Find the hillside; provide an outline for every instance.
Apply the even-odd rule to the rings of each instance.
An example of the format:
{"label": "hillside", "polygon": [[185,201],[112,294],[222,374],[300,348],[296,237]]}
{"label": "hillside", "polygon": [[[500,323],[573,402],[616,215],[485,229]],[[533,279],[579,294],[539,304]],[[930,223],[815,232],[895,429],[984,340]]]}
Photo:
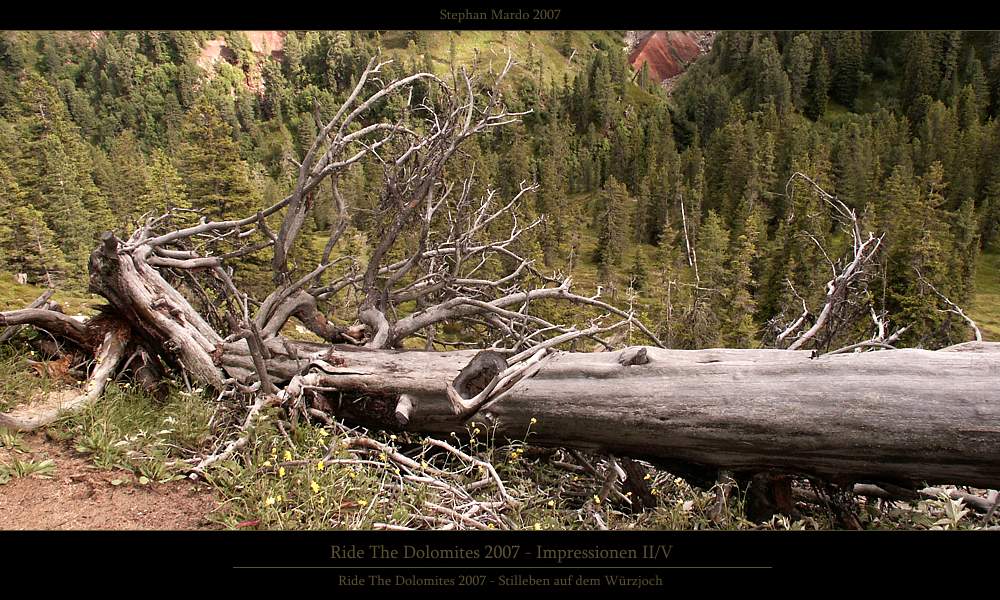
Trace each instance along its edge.
{"label": "hillside", "polygon": [[631,33],[629,56],[629,62],[637,72],[641,72],[644,68],[648,70],[648,77],[655,81],[670,87],[689,65],[699,58],[710,51],[716,32],[710,31],[640,31]]}
{"label": "hillside", "polygon": [[1000,341],[1000,253],[983,253],[978,260],[976,267],[976,276],[975,295],[969,305],[967,313],[975,320],[981,331],[984,340],[991,341]]}

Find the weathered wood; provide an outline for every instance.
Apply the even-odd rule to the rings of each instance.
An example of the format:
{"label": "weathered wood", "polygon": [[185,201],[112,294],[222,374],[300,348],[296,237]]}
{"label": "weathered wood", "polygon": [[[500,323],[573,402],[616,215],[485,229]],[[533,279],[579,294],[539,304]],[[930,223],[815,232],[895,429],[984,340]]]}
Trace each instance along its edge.
{"label": "weathered wood", "polygon": [[121,242],[111,232],[102,235],[102,244],[90,255],[90,290],[101,295],[108,300],[116,311],[116,316],[128,324],[140,340],[153,347],[166,349],[171,357],[177,360],[200,380],[219,389],[223,384],[222,372],[215,366],[212,355],[223,340],[180,293],[145,261],[151,248],[142,245],[130,251],[123,251]]}
{"label": "weathered wood", "polygon": [[[48,300],[54,294],[54,290],[49,289],[44,292],[26,308],[30,309],[45,308],[49,306]],[[22,330],[25,325],[14,325],[0,331],[0,343],[10,340]],[[0,315],[0,319],[2,319],[3,315]]]}
{"label": "weathered wood", "polygon": [[[622,366],[622,353],[556,353],[534,374],[468,417],[468,421],[497,424],[499,433],[521,438],[531,423],[532,443],[596,449],[632,456],[660,458],[743,471],[775,470],[868,481],[955,482],[994,488],[1000,483],[1000,344],[980,343],[963,351],[894,350],[812,357],[809,351],[720,349],[689,351],[646,348],[647,364]],[[321,373],[320,382],[343,392],[395,398],[406,393],[416,400],[408,425],[409,430],[433,433],[456,431],[463,425],[453,414],[445,389],[476,352],[341,351],[335,348],[326,353],[328,363],[338,365]]]}
{"label": "weathered wood", "polygon": [[31,325],[68,339],[84,347],[88,347],[88,333],[85,325],[68,316],[56,311],[40,308],[29,308],[5,312],[0,312],[0,326],[12,326]]}
{"label": "weathered wood", "polygon": [[20,407],[9,413],[0,413],[0,428],[28,431],[50,424],[63,415],[80,411],[99,399],[105,387],[120,363],[124,359],[128,338],[127,332],[120,329],[113,329],[105,333],[104,339],[96,355],[96,365],[92,374],[82,390],[63,390],[52,392],[44,402]]}

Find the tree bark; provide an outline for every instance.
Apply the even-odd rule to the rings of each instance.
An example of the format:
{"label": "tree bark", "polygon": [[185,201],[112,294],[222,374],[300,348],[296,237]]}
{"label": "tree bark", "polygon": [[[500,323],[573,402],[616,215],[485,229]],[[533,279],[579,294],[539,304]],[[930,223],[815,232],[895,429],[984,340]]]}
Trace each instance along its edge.
{"label": "tree bark", "polygon": [[[429,433],[460,431],[465,421],[497,425],[499,434],[522,439],[530,428],[530,441],[536,444],[598,449],[619,454],[746,471],[781,471],[857,481],[889,481],[915,485],[921,482],[957,482],[984,487],[1000,486],[1000,343],[970,343],[940,351],[897,350],[812,357],[809,351],[716,349],[689,351],[646,348],[648,363],[625,366],[619,362],[622,353],[556,353],[546,358],[538,371],[463,420],[454,415],[445,389],[476,352],[357,351],[335,346],[321,355],[326,366],[313,369],[312,386],[336,388],[340,393],[384,400],[371,405],[347,402],[344,416],[394,428],[396,422],[377,412],[404,394],[413,405],[406,429]],[[250,361],[227,352],[224,362],[250,370]],[[289,372],[290,360],[286,358],[272,372],[277,378]]]}
{"label": "tree bark", "polygon": [[[1000,486],[1000,344],[974,342],[939,351],[909,349],[814,356],[811,351],[719,349],[688,351],[648,347],[601,353],[543,352],[541,360],[511,386],[498,386],[468,412],[456,411],[449,388],[477,351],[430,352],[389,350],[291,341],[277,334],[264,338],[255,354],[246,339],[222,338],[160,274],[145,261],[141,244],[129,246],[109,235],[92,257],[91,287],[111,302],[117,318],[131,329],[133,339],[217,390],[233,383],[253,385],[264,371],[285,399],[300,393],[317,406],[330,407],[345,419],[385,428],[437,434],[462,431],[467,423],[480,422],[509,438],[529,438],[533,444],[592,449],[675,464],[727,469],[736,472],[793,472],[841,481],[883,482],[914,486],[924,482]],[[6,322],[66,327],[66,336],[80,335],[67,320],[21,312],[5,314]]]}

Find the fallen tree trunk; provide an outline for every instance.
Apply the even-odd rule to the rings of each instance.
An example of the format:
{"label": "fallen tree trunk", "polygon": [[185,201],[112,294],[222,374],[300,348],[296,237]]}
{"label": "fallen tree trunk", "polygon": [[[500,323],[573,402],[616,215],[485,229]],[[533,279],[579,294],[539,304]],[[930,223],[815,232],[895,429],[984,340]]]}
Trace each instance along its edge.
{"label": "fallen tree trunk", "polygon": [[[365,424],[425,433],[450,433],[476,421],[509,438],[529,438],[535,444],[594,449],[621,455],[654,459],[669,465],[691,465],[749,473],[764,471],[800,473],[838,481],[886,482],[915,487],[924,482],[1000,486],[1000,343],[969,343],[943,351],[903,350],[834,354],[816,357],[811,351],[719,349],[688,351],[646,347],[599,353],[559,352],[537,346],[507,359],[511,366],[484,388],[465,390],[456,403],[456,378],[479,353],[473,351],[425,352],[297,342],[275,335],[249,344],[247,335],[222,338],[145,259],[150,254],[141,241],[124,245],[109,234],[91,257],[91,288],[112,302],[115,317],[137,341],[215,390],[235,385],[253,391],[265,371],[286,409],[304,397],[307,405]],[[4,324],[29,323],[55,330],[70,338],[82,337],[75,326],[45,310],[5,312]]]}
{"label": "fallen tree trunk", "polygon": [[[464,419],[455,416],[446,388],[476,353],[472,352],[357,351],[339,347],[310,356],[322,360],[303,383],[316,388],[334,388],[354,401],[346,402],[329,392],[314,392],[346,417],[391,427],[395,402],[402,394],[410,405],[406,430],[442,434],[460,429],[465,421],[483,423],[505,436],[523,438],[530,428],[531,443],[582,448],[744,471],[771,470],[809,474],[836,480],[897,482],[912,486],[925,482],[955,482],[997,488],[1000,478],[1000,343],[973,343],[941,351],[899,350],[812,357],[809,351],[720,349],[689,351],[646,348],[647,363],[622,366],[619,353],[556,353],[544,359],[539,370]],[[246,360],[228,352],[223,361],[234,366]],[[356,400],[361,397],[381,400],[373,404]]]}
{"label": "fallen tree trunk", "polygon": [[467,423],[480,422],[505,437],[523,438],[529,430],[534,444],[595,449],[622,455],[745,472],[772,471],[801,473],[835,480],[889,482],[910,486],[946,482],[1000,488],[1000,343],[969,343],[942,351],[912,349],[813,356],[811,351],[718,349],[687,351],[646,347],[599,353],[554,352],[541,356],[531,350],[533,366],[507,385],[496,384],[472,410],[457,410],[451,385],[478,353],[474,351],[424,352],[298,342],[276,335],[263,340],[255,352],[246,338],[225,340],[198,317],[191,305],[144,263],[142,253],[123,251],[114,239],[108,236],[92,258],[92,287],[114,303],[117,315],[154,344],[164,346],[197,380],[217,388],[227,380],[251,387],[264,370],[284,399],[304,398],[313,406],[362,424],[436,434],[462,430]]}
{"label": "fallen tree trunk", "polygon": [[99,399],[109,381],[124,358],[128,341],[128,331],[121,328],[115,328],[105,332],[103,341],[97,351],[94,371],[81,390],[62,390],[53,392],[39,404],[31,404],[19,408],[9,413],[0,413],[0,427],[16,430],[29,431],[49,424],[66,414],[70,414],[81,410]]}

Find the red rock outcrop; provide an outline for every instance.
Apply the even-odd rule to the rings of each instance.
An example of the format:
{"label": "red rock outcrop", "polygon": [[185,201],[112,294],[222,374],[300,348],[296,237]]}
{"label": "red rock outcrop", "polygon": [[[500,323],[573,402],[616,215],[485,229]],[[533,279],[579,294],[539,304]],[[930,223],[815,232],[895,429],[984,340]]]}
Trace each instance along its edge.
{"label": "red rock outcrop", "polygon": [[695,31],[649,31],[641,33],[630,52],[629,61],[637,71],[641,69],[644,63],[648,64],[650,79],[662,82],[677,76],[700,55],[709,51],[715,32]]}

